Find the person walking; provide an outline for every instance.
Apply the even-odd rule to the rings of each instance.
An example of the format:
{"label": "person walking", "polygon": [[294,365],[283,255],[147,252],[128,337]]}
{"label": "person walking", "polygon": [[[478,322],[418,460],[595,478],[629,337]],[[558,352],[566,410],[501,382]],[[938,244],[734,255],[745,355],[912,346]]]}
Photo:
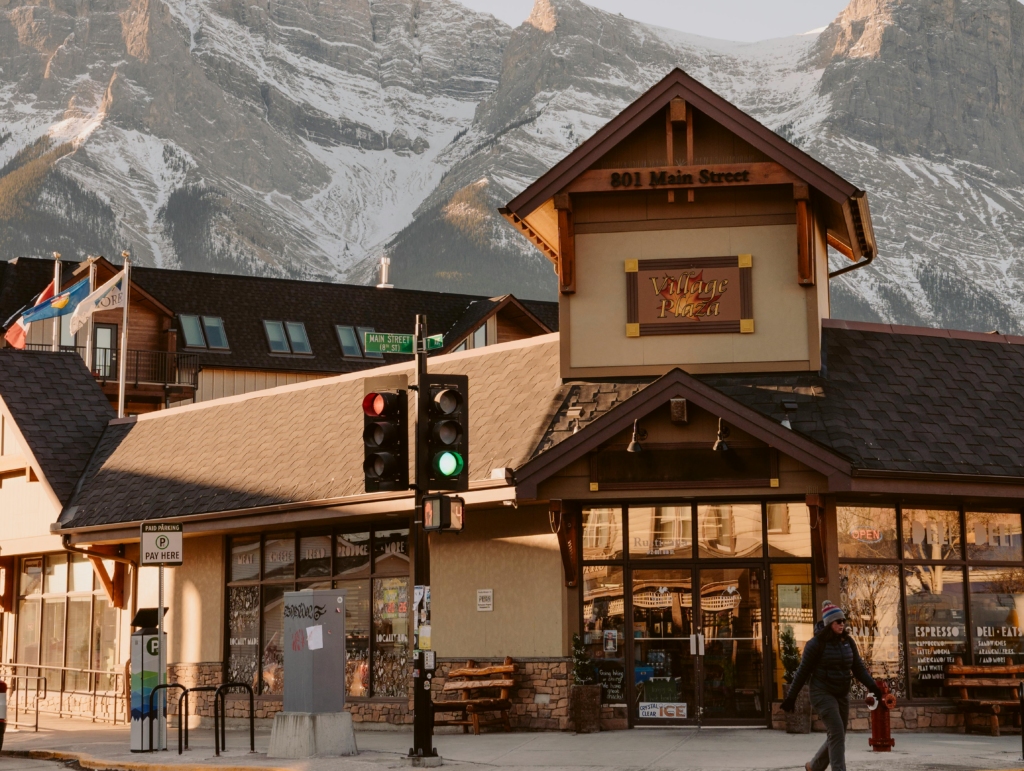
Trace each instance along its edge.
{"label": "person walking", "polygon": [[822,607],[822,618],[815,627],[815,634],[805,645],[802,658],[781,708],[786,712],[794,711],[796,698],[802,687],[809,681],[811,706],[827,728],[827,738],[809,763],[805,763],[805,771],[824,771],[830,764],[833,771],[846,771],[845,752],[845,734],[849,711],[849,695],[854,675],[878,701],[883,698],[883,693],[871,676],[861,658],[856,644],[847,630],[845,614],[841,608],[826,600]]}

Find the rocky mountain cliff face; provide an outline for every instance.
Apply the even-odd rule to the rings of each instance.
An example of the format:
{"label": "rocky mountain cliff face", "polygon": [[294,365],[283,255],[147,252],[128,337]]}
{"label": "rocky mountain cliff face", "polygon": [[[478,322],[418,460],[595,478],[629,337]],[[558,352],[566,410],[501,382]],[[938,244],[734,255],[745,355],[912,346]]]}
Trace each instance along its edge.
{"label": "rocky mountain cliff face", "polygon": [[528,21],[514,29],[449,0],[90,0],[75,4],[0,0],[0,180],[0,256],[132,252],[149,265],[372,281],[378,255],[390,252],[398,285],[553,298],[552,269],[494,211],[677,65],[870,192],[880,255],[874,266],[833,282],[833,314],[843,317],[1010,332],[1024,330],[1021,253],[1024,249],[1024,7],[1016,0],[856,0],[823,32],[752,44],[727,43],[643,25],[572,0],[538,0]]}

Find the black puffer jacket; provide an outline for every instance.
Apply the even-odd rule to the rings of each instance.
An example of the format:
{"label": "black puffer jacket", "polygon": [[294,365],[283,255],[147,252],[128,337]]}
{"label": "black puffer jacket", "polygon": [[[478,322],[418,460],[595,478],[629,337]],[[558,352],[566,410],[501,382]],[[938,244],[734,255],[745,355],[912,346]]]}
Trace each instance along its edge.
{"label": "black puffer jacket", "polygon": [[815,625],[815,635],[805,646],[801,662],[788,693],[793,699],[809,679],[812,689],[820,689],[837,696],[843,696],[849,693],[854,675],[871,693],[878,695],[879,690],[860,656],[856,643],[845,629],[841,635],[837,635],[820,621]]}

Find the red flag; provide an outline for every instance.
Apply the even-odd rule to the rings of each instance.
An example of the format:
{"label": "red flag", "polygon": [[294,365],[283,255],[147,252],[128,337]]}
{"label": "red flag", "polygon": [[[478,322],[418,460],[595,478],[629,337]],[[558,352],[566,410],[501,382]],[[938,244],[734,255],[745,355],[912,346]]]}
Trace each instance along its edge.
{"label": "red flag", "polygon": [[[28,325],[23,321],[24,315],[7,330],[4,338],[9,345],[18,349],[24,349],[26,344],[26,340]],[[52,280],[44,291],[36,298],[31,307],[34,307],[54,296],[54,283]]]}

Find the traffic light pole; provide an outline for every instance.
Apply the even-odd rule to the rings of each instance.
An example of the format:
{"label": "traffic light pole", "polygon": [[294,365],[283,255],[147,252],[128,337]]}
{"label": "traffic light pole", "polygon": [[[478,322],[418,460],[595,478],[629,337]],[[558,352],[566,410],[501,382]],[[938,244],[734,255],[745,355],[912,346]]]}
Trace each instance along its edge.
{"label": "traffic light pole", "polygon": [[[415,586],[430,587],[429,545],[428,535],[423,526],[423,499],[427,482],[423,477],[422,453],[426,451],[426,437],[422,435],[427,427],[427,408],[430,396],[429,387],[426,383],[427,369],[427,324],[425,315],[416,315],[414,345],[416,368],[417,405],[415,430],[414,483],[414,494],[415,506],[412,530],[415,547],[414,564]],[[437,758],[432,742],[433,723],[431,689],[431,678],[427,677],[424,655],[418,648],[418,640],[414,655],[414,746],[410,749],[409,756],[415,764],[421,758]]]}

